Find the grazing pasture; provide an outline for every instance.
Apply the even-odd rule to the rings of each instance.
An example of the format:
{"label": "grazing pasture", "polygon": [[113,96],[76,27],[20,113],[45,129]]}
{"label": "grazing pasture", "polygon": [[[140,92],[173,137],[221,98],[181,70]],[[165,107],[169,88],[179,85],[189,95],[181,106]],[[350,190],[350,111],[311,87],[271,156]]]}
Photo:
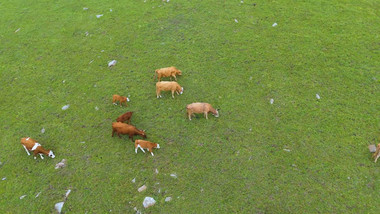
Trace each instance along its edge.
{"label": "grazing pasture", "polygon": [[[324,0],[318,1],[222,0],[174,0],[86,1],[6,0],[0,2],[0,128],[1,132],[0,167],[0,213],[53,213],[55,204],[64,201],[62,213],[132,213],[138,210],[144,213],[378,213],[380,165],[375,162],[366,146],[380,143],[380,4],[378,0]],[[125,135],[111,138],[112,124],[116,118],[127,111],[133,111],[132,125],[144,130],[148,141],[159,143],[160,149],[154,149],[154,155],[134,152],[134,143]],[[169,92],[162,93],[163,99],[157,99],[155,91],[155,69],[176,66],[183,74],[176,80],[187,91],[173,100]],[[55,159],[48,158],[35,160],[27,155],[20,143],[22,136],[37,139],[44,147],[54,151]],[[186,113],[186,105],[195,102],[206,102],[219,109],[219,117],[210,116],[207,121],[202,113],[189,120]],[[131,98],[126,107],[116,107],[111,103],[114,93]],[[151,197],[157,202],[152,206],[144,209],[143,202],[146,197]],[[66,167],[55,169],[55,165],[64,159]],[[138,188],[144,185],[147,189],[139,193]],[[107,66],[113,60],[118,63]]]}

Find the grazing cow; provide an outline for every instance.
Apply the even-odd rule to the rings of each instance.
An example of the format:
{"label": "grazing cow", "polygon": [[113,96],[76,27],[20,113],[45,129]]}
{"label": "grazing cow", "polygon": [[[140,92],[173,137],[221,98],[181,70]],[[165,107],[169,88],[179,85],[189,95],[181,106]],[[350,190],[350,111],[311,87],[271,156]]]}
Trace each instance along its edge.
{"label": "grazing cow", "polygon": [[182,72],[175,67],[173,66],[171,67],[163,68],[155,70],[155,75],[160,82],[161,77],[170,77],[170,81],[173,76],[176,82],[177,81],[176,76],[177,75],[182,75]]}
{"label": "grazing cow", "polygon": [[113,138],[115,131],[120,138],[121,138],[120,134],[129,135],[129,137],[132,141],[133,143],[133,136],[135,135],[139,135],[143,137],[144,139],[146,138],[145,131],[143,130],[139,130],[135,127],[131,125],[120,122],[113,122],[112,125],[112,136]]}
{"label": "grazing cow", "polygon": [[112,101],[114,105],[117,105],[117,103],[115,102],[119,101],[120,105],[120,107],[122,107],[122,103],[125,103],[125,106],[127,106],[127,100],[129,103],[129,98],[123,96],[117,95],[113,95],[113,101]]}
{"label": "grazing cow", "polygon": [[180,86],[177,82],[171,81],[163,81],[161,82],[157,82],[156,85],[156,92],[157,98],[162,97],[161,94],[160,96],[161,91],[170,91],[172,92],[172,96],[174,99],[174,93],[175,91],[178,95],[183,93],[183,87]]}
{"label": "grazing cow", "polygon": [[218,110],[214,109],[210,104],[206,103],[193,103],[186,106],[187,114],[187,115],[190,121],[192,115],[193,117],[194,113],[203,113],[206,118],[207,120],[208,118],[208,112],[211,112],[215,117],[219,117],[219,113]]}
{"label": "grazing cow", "polygon": [[116,119],[117,122],[123,122],[128,121],[128,124],[130,124],[130,122],[133,112],[127,112],[123,114]]}
{"label": "grazing cow", "polygon": [[377,151],[373,154],[373,158],[375,158],[375,161],[374,162],[376,163],[378,158],[380,157],[380,144],[378,144],[376,150]]}
{"label": "grazing cow", "polygon": [[154,147],[155,148],[160,148],[159,144],[143,140],[135,140],[135,153],[137,154],[138,147],[139,148],[145,153],[144,149],[146,149],[150,152],[152,156],[154,156],[153,151],[152,153]]}
{"label": "grazing cow", "polygon": [[21,138],[21,143],[28,155],[30,155],[29,151],[33,151],[34,155],[34,159],[36,159],[36,155],[39,154],[42,160],[43,158],[44,160],[43,155],[44,154],[52,158],[55,158],[55,156],[52,150],[47,150],[42,147],[37,141],[29,137],[27,138]]}

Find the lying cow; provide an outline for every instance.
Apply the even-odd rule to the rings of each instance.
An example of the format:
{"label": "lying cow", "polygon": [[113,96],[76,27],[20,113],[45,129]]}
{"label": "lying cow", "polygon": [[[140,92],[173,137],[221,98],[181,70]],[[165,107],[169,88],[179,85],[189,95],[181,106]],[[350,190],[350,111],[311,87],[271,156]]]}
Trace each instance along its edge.
{"label": "lying cow", "polygon": [[178,95],[183,93],[183,87],[180,86],[177,82],[171,81],[163,81],[161,82],[157,82],[156,85],[156,92],[157,98],[163,97],[161,95],[161,91],[170,91],[172,92],[172,96],[174,99],[174,93],[175,91]]}
{"label": "lying cow", "polygon": [[143,140],[135,140],[135,153],[137,154],[138,147],[139,148],[145,153],[144,149],[146,149],[150,152],[152,156],[154,156],[153,151],[152,153],[154,147],[155,148],[160,148],[159,144]]}
{"label": "lying cow", "polygon": [[52,158],[55,158],[55,156],[52,150],[47,150],[42,147],[37,141],[29,137],[27,138],[21,138],[21,143],[28,155],[30,155],[29,151],[33,151],[34,155],[34,159],[36,159],[36,155],[39,154],[42,160],[43,158],[44,160],[43,154],[44,154]]}
{"label": "lying cow", "polygon": [[127,112],[123,114],[116,119],[117,122],[123,122],[128,121],[128,124],[130,124],[130,122],[133,112]]}
{"label": "lying cow", "polygon": [[127,100],[129,103],[129,98],[122,96],[118,95],[114,94],[116,95],[113,95],[113,101],[112,101],[114,105],[117,105],[116,101],[117,102],[121,103],[120,104],[120,106],[121,108],[123,103],[124,103],[126,107],[127,105]]}
{"label": "lying cow", "polygon": [[119,122],[113,122],[112,125],[112,136],[113,138],[115,131],[120,138],[121,138],[120,134],[127,135],[129,135],[129,137],[132,141],[133,143],[133,136],[135,135],[139,135],[143,137],[144,138],[146,138],[145,131],[141,130],[139,130],[135,127],[131,125],[125,123]]}
{"label": "lying cow", "polygon": [[210,104],[206,103],[193,103],[186,106],[187,114],[187,115],[190,121],[192,116],[195,116],[194,113],[203,113],[206,118],[207,120],[208,118],[208,113],[211,112],[215,117],[219,117],[219,113],[218,110],[214,109]]}
{"label": "lying cow", "polygon": [[160,82],[161,77],[170,77],[170,81],[173,76],[176,82],[177,81],[176,76],[177,75],[182,75],[182,72],[175,67],[172,66],[172,67],[163,68],[155,70],[155,75]]}

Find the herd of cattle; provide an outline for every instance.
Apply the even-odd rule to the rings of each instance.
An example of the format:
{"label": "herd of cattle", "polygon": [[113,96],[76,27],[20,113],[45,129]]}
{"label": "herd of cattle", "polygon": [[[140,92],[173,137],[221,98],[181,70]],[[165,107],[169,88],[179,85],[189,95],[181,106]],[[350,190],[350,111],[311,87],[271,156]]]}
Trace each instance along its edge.
{"label": "herd of cattle", "polygon": [[[155,75],[158,81],[156,84],[156,94],[157,98],[161,98],[161,91],[171,91],[172,95],[173,99],[175,91],[178,95],[183,93],[183,88],[177,83],[177,79],[176,75],[182,75],[182,72],[175,67],[168,67],[155,70]],[[124,135],[128,135],[133,143],[133,136],[139,135],[145,139],[147,138],[144,130],[139,130],[134,126],[130,124],[131,119],[133,112],[127,112],[119,116],[116,120],[117,121],[112,123],[112,138],[115,132],[121,139],[120,134]],[[38,153],[43,160],[43,155],[50,156],[48,157],[54,158],[55,156],[52,150],[47,150],[42,147],[37,141],[29,137],[27,138],[22,138],[21,143],[29,156],[31,150],[34,154],[34,158],[35,160]],[[186,106],[187,115],[190,121],[195,112],[199,114],[203,113],[206,119],[208,119],[208,113],[211,112],[215,117],[219,117],[219,113],[218,110],[213,108],[210,104],[206,103],[192,103]],[[139,140],[135,140],[135,153],[139,149],[145,153],[144,149],[148,150],[154,157],[153,148],[160,148],[159,144],[144,140],[137,139]],[[124,105],[127,106],[127,101],[129,101],[129,98],[123,96],[117,95],[113,95],[112,103],[116,106],[118,101],[120,106]],[[176,81],[161,81],[161,77],[170,77],[171,80],[172,76]]]}

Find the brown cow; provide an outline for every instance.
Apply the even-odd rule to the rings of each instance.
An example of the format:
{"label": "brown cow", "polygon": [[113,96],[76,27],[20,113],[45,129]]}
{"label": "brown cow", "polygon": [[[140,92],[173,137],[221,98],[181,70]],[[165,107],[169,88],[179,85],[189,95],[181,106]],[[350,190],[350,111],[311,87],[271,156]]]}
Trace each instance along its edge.
{"label": "brown cow", "polygon": [[128,121],[128,124],[130,124],[130,122],[133,112],[127,112],[123,114],[116,119],[117,122],[123,122]]}
{"label": "brown cow", "polygon": [[120,138],[121,138],[120,134],[129,135],[129,137],[132,141],[133,143],[133,136],[135,135],[139,135],[143,137],[144,138],[146,138],[145,131],[143,130],[139,130],[134,126],[120,122],[113,122],[112,125],[112,136],[113,138],[115,131]]}
{"label": "brown cow", "polygon": [[177,75],[182,75],[182,72],[175,67],[173,65],[172,67],[168,67],[155,70],[155,77],[156,75],[159,82],[162,76],[163,77],[170,77],[170,81],[173,76],[176,82],[177,81],[176,76]]}
{"label": "brown cow", "polygon": [[116,95],[113,95],[113,101],[112,101],[114,105],[118,105],[117,104],[116,102],[119,101],[120,105],[120,107],[122,107],[122,103],[126,104],[124,105],[127,106],[127,100],[129,103],[129,98],[122,96],[118,95],[114,94]]}
{"label": "brown cow", "polygon": [[219,113],[218,110],[214,109],[210,104],[206,103],[193,103],[186,106],[187,114],[187,115],[190,121],[192,115],[193,117],[194,113],[203,113],[206,118],[207,120],[208,118],[208,112],[211,112],[215,117],[219,117]]}
{"label": "brown cow", "polygon": [[183,87],[180,86],[177,82],[171,81],[163,81],[161,82],[157,82],[156,85],[156,92],[157,98],[162,97],[160,93],[162,92],[160,91],[170,91],[172,92],[172,96],[174,99],[174,93],[175,91],[178,95],[183,93]]}

